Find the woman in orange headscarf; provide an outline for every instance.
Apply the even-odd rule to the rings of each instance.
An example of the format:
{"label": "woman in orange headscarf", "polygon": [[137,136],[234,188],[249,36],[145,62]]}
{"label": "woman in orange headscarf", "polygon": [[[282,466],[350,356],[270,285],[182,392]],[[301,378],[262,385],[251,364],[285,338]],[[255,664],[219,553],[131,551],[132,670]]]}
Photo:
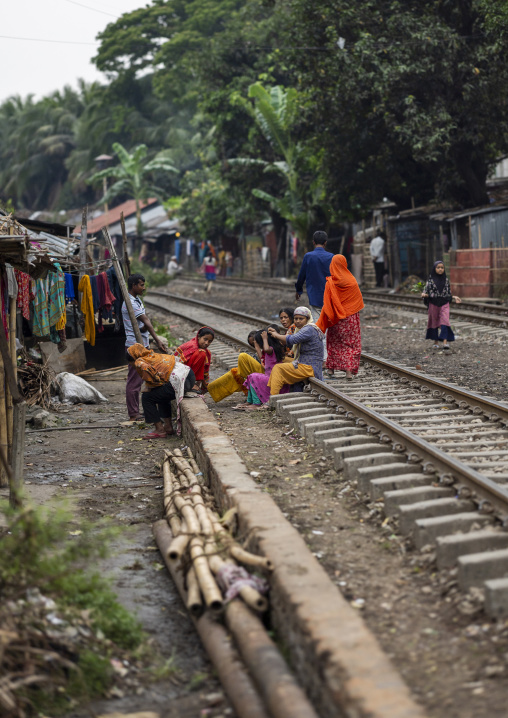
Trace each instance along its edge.
{"label": "woman in orange headscarf", "polygon": [[328,356],[326,362],[326,368],[333,374],[334,370],[346,371],[346,379],[352,379],[358,372],[361,353],[361,337],[359,312],[364,306],[362,295],[356,280],[347,267],[347,259],[341,255],[334,255],[330,265],[331,276],[327,277],[321,314],[316,324],[323,332],[327,331],[327,346]]}

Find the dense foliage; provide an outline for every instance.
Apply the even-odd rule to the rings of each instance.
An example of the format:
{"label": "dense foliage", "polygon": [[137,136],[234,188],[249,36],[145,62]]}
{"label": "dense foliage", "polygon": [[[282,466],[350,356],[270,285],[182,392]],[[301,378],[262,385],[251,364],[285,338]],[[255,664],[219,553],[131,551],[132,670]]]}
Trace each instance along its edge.
{"label": "dense foliage", "polygon": [[[120,143],[128,154],[145,144],[147,163],[160,156],[179,173],[161,172],[153,177],[169,208],[185,218],[189,231],[199,236],[218,237],[225,232],[237,232],[269,213],[274,221],[289,220],[303,233],[361,213],[386,195],[403,207],[441,197],[469,207],[487,202],[486,179],[497,158],[508,152],[508,13],[506,0],[319,0],[154,0],[150,4],[124,15],[103,30],[95,62],[108,75],[109,83],[66,88],[40,100],[11,98],[0,105],[0,197],[18,207],[62,209],[101,199],[99,190],[88,182],[95,171],[94,157],[103,153],[113,154],[113,143]],[[126,184],[117,187],[118,202],[134,193]],[[274,134],[274,117],[282,134]]]}

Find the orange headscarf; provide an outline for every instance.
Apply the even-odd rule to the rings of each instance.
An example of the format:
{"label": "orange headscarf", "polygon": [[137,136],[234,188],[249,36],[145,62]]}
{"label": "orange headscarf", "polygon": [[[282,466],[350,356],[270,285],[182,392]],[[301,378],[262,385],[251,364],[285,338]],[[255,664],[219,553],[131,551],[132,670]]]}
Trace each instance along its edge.
{"label": "orange headscarf", "polygon": [[167,382],[175,366],[176,359],[173,355],[161,354],[156,353],[152,350],[145,348],[140,343],[136,343],[127,349],[128,354],[135,360],[135,367],[137,372],[146,382],[151,387],[161,386]]}
{"label": "orange headscarf", "polygon": [[347,261],[344,256],[337,254],[331,259],[330,270],[331,276],[327,276],[322,311],[316,325],[324,332],[327,328],[337,324],[340,320],[359,312],[364,306],[362,295],[357,282],[353,275],[347,268]]}

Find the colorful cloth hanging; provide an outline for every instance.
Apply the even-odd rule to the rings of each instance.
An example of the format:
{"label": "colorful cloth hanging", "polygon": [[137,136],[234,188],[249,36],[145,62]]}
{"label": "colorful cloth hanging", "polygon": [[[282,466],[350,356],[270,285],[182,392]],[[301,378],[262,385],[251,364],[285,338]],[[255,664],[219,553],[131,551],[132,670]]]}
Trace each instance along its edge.
{"label": "colorful cloth hanging", "polygon": [[38,279],[32,281],[32,293],[34,297],[33,302],[34,313],[33,322],[33,335],[40,337],[49,336],[50,330],[48,307],[48,300],[47,279]]}
{"label": "colorful cloth hanging", "polygon": [[90,278],[88,275],[84,275],[79,282],[78,289],[82,293],[81,310],[85,319],[85,337],[92,347],[95,345],[95,321],[91,286],[90,282]]}
{"label": "colorful cloth hanging", "polygon": [[15,272],[18,285],[17,303],[17,307],[22,310],[22,315],[26,320],[30,321],[30,285],[31,279],[29,275],[21,271],[16,269]]}
{"label": "colorful cloth hanging", "polygon": [[[48,272],[48,310],[50,327],[55,327],[57,332],[64,329],[66,324],[65,295],[65,277],[60,265],[54,262],[57,272]],[[59,344],[60,338],[54,342]]]}

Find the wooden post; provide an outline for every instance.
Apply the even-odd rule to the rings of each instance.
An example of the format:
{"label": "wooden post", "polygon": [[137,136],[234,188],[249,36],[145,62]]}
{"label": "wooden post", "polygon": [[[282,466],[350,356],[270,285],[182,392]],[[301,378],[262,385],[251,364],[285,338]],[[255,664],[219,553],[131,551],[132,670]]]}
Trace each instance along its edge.
{"label": "wooden post", "polygon": [[469,249],[473,248],[472,247],[472,223],[471,216],[470,214],[468,219],[469,237]]}
{"label": "wooden post", "polygon": [[86,274],[85,268],[86,262],[86,254],[87,232],[87,205],[83,209],[82,216],[81,233],[80,242],[79,261],[80,265],[79,270],[79,276],[80,278]]}
{"label": "wooden post", "polygon": [[482,249],[482,237],[480,220],[478,218],[478,235],[479,249]]}
{"label": "wooden post", "polygon": [[[4,364],[3,354],[0,354],[0,387],[2,390],[2,395],[0,398],[0,451],[5,455],[5,459],[7,462],[9,444],[7,426],[7,395],[10,394]],[[2,463],[0,466],[0,487],[3,487],[7,485],[8,475]],[[3,331],[3,324],[0,318],[0,325],[2,325],[2,333]]]}
{"label": "wooden post", "polygon": [[111,257],[126,306],[136,339],[139,344],[144,345],[137,319],[136,319],[125,280],[121,268],[120,263],[116,254],[108,229],[105,226],[102,231],[109,249]]}
{"label": "wooden post", "polygon": [[[16,381],[17,379],[16,350],[16,297],[10,297],[9,322],[9,346],[12,364],[14,370]],[[11,460],[13,429],[13,400],[10,391],[6,386],[6,402],[7,424],[7,438],[9,450],[8,458]]]}
{"label": "wooden post", "polygon": [[126,279],[130,276],[131,272],[130,263],[127,247],[127,237],[126,233],[124,216],[123,211],[120,216],[121,227],[123,243],[124,260],[124,264],[126,273]]}
{"label": "wooden post", "polygon": [[[13,444],[11,471],[7,471],[9,482],[9,498],[12,506],[19,506],[21,502],[20,494],[23,483],[24,450],[25,430],[25,420],[26,404],[18,389],[15,373],[10,354],[9,346],[3,324],[0,320],[0,354],[3,364],[6,387],[8,386],[14,402]],[[4,457],[7,461],[7,452],[2,445],[2,462]]]}

